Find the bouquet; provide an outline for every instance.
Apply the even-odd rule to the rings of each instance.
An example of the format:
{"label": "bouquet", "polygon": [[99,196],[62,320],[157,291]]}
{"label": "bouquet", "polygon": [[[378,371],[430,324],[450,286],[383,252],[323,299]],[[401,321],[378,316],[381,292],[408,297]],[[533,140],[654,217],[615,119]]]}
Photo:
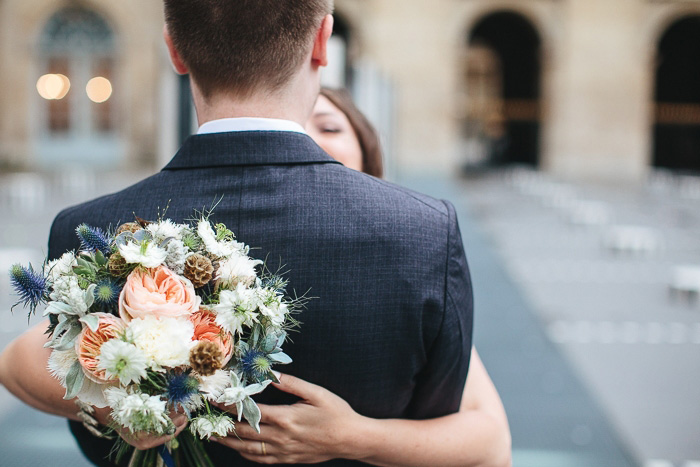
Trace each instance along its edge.
{"label": "bouquet", "polygon": [[[11,281],[21,301],[33,313],[40,304],[47,304],[44,315],[50,317],[48,348],[52,348],[48,368],[66,389],[65,399],[77,398],[79,404],[111,408],[112,428],[161,435],[175,432],[169,413],[186,413],[190,428],[160,450],[134,451],[130,463],[148,465],[162,458],[167,465],[174,465],[173,450],[188,465],[211,465],[201,441],[213,436],[223,437],[235,431],[235,423],[244,419],[259,432],[260,411],[252,397],[276,379],[271,366],[292,361],[281,349],[289,330],[298,324],[291,315],[305,304],[305,297],[290,299],[285,295],[286,281],[278,274],[269,273],[263,262],[249,257],[249,246],[235,240],[234,234],[223,224],[214,224],[203,214],[183,225],[164,218],[154,223],[141,220],[121,225],[112,233],[82,223],[76,230],[81,242],[80,252],[66,252],[59,259],[47,262],[41,271],[15,264],[11,269]],[[237,406],[237,420],[209,404],[213,402]],[[117,460],[127,454],[127,444],[116,447]],[[94,421],[87,428],[97,431]]]}

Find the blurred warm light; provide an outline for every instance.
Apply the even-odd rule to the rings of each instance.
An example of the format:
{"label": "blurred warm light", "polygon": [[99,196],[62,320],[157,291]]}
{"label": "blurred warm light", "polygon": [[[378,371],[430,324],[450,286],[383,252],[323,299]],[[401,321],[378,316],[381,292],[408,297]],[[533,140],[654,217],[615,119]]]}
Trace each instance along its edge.
{"label": "blurred warm light", "polygon": [[70,87],[70,80],[65,75],[59,74],[45,74],[38,79],[36,87],[38,92],[42,98],[49,100],[56,100],[63,99],[69,91]]}
{"label": "blurred warm light", "polygon": [[112,91],[112,87],[111,83],[107,78],[101,77],[94,77],[87,82],[86,91],[89,99],[96,103],[102,103],[106,101],[111,97]]}

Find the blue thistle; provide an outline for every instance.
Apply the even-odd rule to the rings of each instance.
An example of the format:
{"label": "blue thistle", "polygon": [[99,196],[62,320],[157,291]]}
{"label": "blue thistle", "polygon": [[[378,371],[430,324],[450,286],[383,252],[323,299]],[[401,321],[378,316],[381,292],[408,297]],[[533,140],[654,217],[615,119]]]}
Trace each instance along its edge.
{"label": "blue thistle", "polygon": [[76,228],[76,232],[81,242],[81,250],[92,252],[100,251],[105,255],[109,255],[111,252],[110,241],[106,233],[104,233],[101,229],[87,225],[88,224],[83,223]]}
{"label": "blue thistle", "polygon": [[170,373],[167,378],[167,390],[166,394],[169,402],[174,408],[182,407],[187,413],[195,401],[193,397],[198,395],[199,387],[199,383],[197,379],[191,376],[189,372],[183,372],[181,373]]}
{"label": "blue thistle", "polygon": [[255,348],[251,348],[244,352],[241,357],[241,371],[247,380],[254,383],[261,382],[265,380],[272,367],[272,363],[265,353]]}
{"label": "blue thistle", "polygon": [[121,289],[118,283],[110,279],[101,279],[96,285],[94,292],[95,299],[94,304],[100,311],[108,313],[116,309]]}
{"label": "blue thistle", "polygon": [[37,306],[48,298],[48,288],[47,281],[41,272],[35,271],[31,265],[27,268],[15,263],[10,270],[11,284],[18,295],[20,299],[13,307],[21,304],[25,307],[29,306],[31,314],[35,312]]}

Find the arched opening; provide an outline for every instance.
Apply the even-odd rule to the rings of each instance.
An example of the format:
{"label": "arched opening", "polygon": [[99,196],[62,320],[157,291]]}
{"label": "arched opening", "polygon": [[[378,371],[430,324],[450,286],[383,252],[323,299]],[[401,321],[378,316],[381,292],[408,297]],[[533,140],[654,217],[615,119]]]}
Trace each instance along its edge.
{"label": "arched opening", "polygon": [[81,7],[68,7],[60,10],[50,17],[42,30],[38,45],[38,69],[36,85],[37,107],[36,130],[37,152],[41,163],[48,166],[83,164],[94,166],[112,166],[119,162],[122,153],[117,135],[117,124],[115,99],[120,93],[115,81],[116,37],[106,20],[95,12]]}
{"label": "arched opening", "polygon": [[700,172],[700,15],[681,18],[673,23],[665,32],[658,43],[655,94],[655,112],[653,162],[654,166],[683,171]]}
{"label": "arched opening", "polygon": [[468,38],[465,78],[466,98],[462,130],[465,141],[465,165],[499,165],[513,163],[521,163],[537,166],[539,157],[540,112],[540,64],[541,42],[539,35],[530,22],[521,15],[511,12],[496,12],[485,17],[474,26]]}

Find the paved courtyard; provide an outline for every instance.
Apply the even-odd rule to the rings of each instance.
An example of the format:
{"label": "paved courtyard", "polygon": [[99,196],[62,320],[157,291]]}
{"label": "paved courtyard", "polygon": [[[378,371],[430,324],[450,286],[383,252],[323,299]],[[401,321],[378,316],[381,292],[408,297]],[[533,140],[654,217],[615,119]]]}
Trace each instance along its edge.
{"label": "paved courtyard", "polygon": [[[456,205],[474,281],[477,311],[475,342],[504,400],[512,428],[515,467],[696,467],[700,466],[700,305],[692,292],[694,265],[700,265],[700,189],[696,179],[658,175],[641,186],[569,185],[525,169],[513,169],[455,180],[402,177],[401,183],[452,201]],[[146,174],[97,175],[76,170],[64,174],[0,176],[0,215],[6,222],[0,230],[0,269],[5,270],[15,261],[41,263],[51,220],[61,207],[122,187]],[[85,466],[62,420],[25,408],[0,387],[0,449],[3,466],[52,465]],[[22,310],[0,314],[0,349],[28,325]],[[12,302],[6,275],[0,274],[0,308],[7,310]]]}
{"label": "paved courtyard", "polygon": [[[488,266],[504,270],[506,277],[492,276],[472,264],[481,316],[477,318],[477,343],[483,342],[484,358],[503,394],[513,426],[516,465],[525,465],[521,450],[529,451],[530,427],[518,414],[527,399],[544,412],[539,422],[555,417],[553,424],[577,446],[595,445],[602,434],[581,419],[573,426],[566,424],[577,416],[573,408],[558,406],[567,390],[565,377],[543,363],[551,345],[561,355],[580,385],[603,414],[614,435],[614,442],[645,467],[696,467],[700,465],[700,307],[700,179],[657,173],[643,186],[566,184],[522,168],[470,177],[452,187],[451,200],[456,198],[479,234],[474,245],[466,234],[467,253],[480,262],[481,247],[496,257]],[[537,388],[525,387],[516,376],[525,355],[542,367]],[[544,342],[517,325],[516,314],[529,310],[534,314],[536,325],[546,338]],[[511,280],[526,307],[516,312],[501,297]],[[502,359],[489,361],[491,351]],[[602,461],[585,465],[612,465]],[[491,312],[498,317],[482,316]],[[526,397],[518,392],[531,391]],[[519,347],[510,340],[519,339]]]}

